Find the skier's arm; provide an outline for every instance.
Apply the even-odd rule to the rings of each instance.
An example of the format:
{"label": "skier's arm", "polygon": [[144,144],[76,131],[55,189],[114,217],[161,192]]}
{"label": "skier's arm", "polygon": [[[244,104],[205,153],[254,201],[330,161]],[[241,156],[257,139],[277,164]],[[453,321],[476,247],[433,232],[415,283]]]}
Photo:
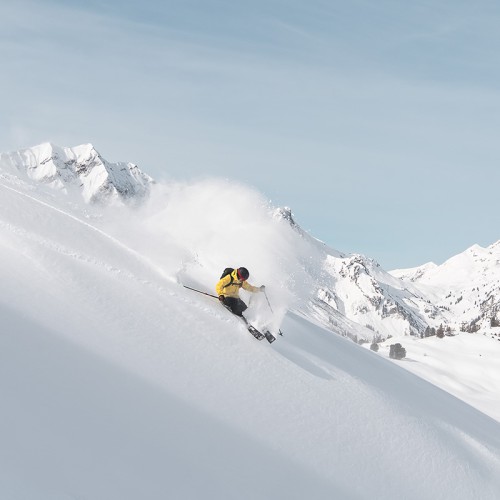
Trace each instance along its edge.
{"label": "skier's arm", "polygon": [[242,284],[242,287],[246,290],[253,293],[257,293],[257,292],[261,291],[261,287],[256,287],[251,285],[246,281],[245,280]]}

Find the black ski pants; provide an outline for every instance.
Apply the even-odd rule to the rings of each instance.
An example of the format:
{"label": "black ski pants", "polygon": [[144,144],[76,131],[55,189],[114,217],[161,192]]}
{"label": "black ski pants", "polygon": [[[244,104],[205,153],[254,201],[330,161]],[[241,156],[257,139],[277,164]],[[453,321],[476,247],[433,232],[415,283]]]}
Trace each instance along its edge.
{"label": "black ski pants", "polygon": [[247,305],[239,298],[233,297],[225,297],[224,301],[224,305],[230,309],[232,313],[238,316],[242,316],[242,313],[247,309]]}

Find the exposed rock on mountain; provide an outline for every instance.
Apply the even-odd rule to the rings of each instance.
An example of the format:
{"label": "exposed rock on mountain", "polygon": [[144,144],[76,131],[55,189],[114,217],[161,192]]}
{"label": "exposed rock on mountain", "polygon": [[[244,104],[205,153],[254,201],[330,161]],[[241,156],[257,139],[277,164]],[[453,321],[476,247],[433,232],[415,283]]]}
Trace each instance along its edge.
{"label": "exposed rock on mountain", "polygon": [[1,153],[0,158],[0,165],[12,173],[23,174],[32,179],[64,191],[76,191],[80,193],[86,203],[118,204],[123,203],[138,203],[148,196],[153,179],[141,171],[135,164],[122,162],[112,163],[105,160],[91,144],[86,144],[70,148],[62,148],[50,143],[45,143],[28,149],[10,153]]}

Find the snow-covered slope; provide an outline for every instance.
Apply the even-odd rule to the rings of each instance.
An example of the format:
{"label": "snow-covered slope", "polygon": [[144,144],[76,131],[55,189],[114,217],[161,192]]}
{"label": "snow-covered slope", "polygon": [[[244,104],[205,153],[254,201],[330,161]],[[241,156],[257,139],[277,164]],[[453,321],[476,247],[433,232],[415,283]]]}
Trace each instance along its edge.
{"label": "snow-covered slope", "polygon": [[278,209],[275,215],[288,223],[302,239],[302,245],[306,247],[301,265],[311,280],[312,298],[308,301],[307,314],[318,318],[321,324],[356,340],[381,339],[396,335],[419,335],[430,325],[438,325],[446,320],[439,309],[427,300],[419,290],[410,283],[402,282],[383,270],[376,261],[359,254],[343,254],[331,248],[304,232],[295,222],[289,209]]}
{"label": "snow-covered slope", "polygon": [[493,418],[500,422],[500,369],[499,365],[500,353],[500,332],[496,333],[493,329],[486,330],[483,334],[463,334],[446,336],[442,339],[435,336],[421,339],[417,337],[399,337],[392,338],[380,344],[379,354],[388,358],[390,345],[399,342],[407,349],[407,357],[398,363],[406,369],[474,406]]}
{"label": "snow-covered slope", "polygon": [[152,181],[149,176],[140,171],[136,165],[129,163],[111,163],[106,161],[90,143],[71,148],[63,148],[49,143],[45,143],[34,147],[20,151],[0,154],[0,167],[16,174],[25,174],[30,178],[47,184],[53,187],[64,190],[78,190],[86,202],[117,203],[127,201],[136,202],[148,195]]}
{"label": "snow-covered slope", "polygon": [[[288,235],[282,230],[268,236],[273,244],[288,252],[290,247],[299,246],[300,252],[293,252],[293,256],[299,256],[285,272],[292,273],[287,283],[283,283],[283,288],[290,288],[294,296],[300,298],[295,306],[305,314],[315,316],[320,324],[358,341],[375,338],[386,339],[389,335],[420,334],[429,326],[436,326],[446,321],[439,310],[422,297],[416,288],[407,283],[403,284],[381,269],[373,260],[357,254],[347,255],[328,247],[302,230],[294,221],[290,208],[274,210],[274,218],[294,229],[294,235]],[[0,167],[14,174],[25,173],[32,179],[40,181],[65,191],[80,190],[85,202],[114,203],[125,201],[143,204],[151,189],[152,179],[138,169],[135,165],[123,163],[113,164],[106,161],[90,144],[69,148],[63,148],[47,143],[29,149],[0,156]],[[264,218],[269,218],[272,210],[268,207]],[[257,200],[257,205],[263,205],[262,200]],[[282,245],[279,239],[284,240],[286,249]],[[270,223],[266,221],[266,226],[271,227]]]}
{"label": "snow-covered slope", "polygon": [[473,332],[488,329],[492,326],[500,325],[500,241],[485,248],[478,245],[474,245],[462,253],[451,258],[441,265],[430,264],[417,268],[406,270],[397,270],[390,272],[406,284],[411,283],[416,287],[437,306],[441,309],[449,324],[456,330]]}
{"label": "snow-covered slope", "polygon": [[[194,185],[159,186],[142,210],[109,212],[99,207],[84,210],[73,200],[39,189],[26,180],[3,174],[0,178],[0,389],[2,396],[0,438],[0,497],[12,500],[83,498],[114,500],[172,498],[262,499],[275,498],[300,499],[497,499],[500,488],[500,423],[372,352],[319,326],[302,303],[312,279],[323,272],[324,260],[305,259],[310,244],[284,222],[268,216],[269,208],[259,195],[242,186],[212,180]],[[251,310],[255,321],[275,323],[286,333],[271,345],[257,341],[213,299],[181,287],[180,281],[211,291],[217,275],[226,264],[247,264],[254,284],[265,283],[275,312],[274,319],[261,295],[253,296]],[[236,198],[234,214],[222,210],[215,194],[229,186]]]}

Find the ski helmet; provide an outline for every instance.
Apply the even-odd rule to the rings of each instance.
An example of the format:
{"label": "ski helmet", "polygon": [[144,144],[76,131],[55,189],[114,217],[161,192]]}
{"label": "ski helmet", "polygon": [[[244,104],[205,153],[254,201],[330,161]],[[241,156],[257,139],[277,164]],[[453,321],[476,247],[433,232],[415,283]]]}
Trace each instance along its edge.
{"label": "ski helmet", "polygon": [[240,267],[237,271],[238,277],[239,279],[244,281],[248,279],[249,275],[249,271],[244,267]]}

